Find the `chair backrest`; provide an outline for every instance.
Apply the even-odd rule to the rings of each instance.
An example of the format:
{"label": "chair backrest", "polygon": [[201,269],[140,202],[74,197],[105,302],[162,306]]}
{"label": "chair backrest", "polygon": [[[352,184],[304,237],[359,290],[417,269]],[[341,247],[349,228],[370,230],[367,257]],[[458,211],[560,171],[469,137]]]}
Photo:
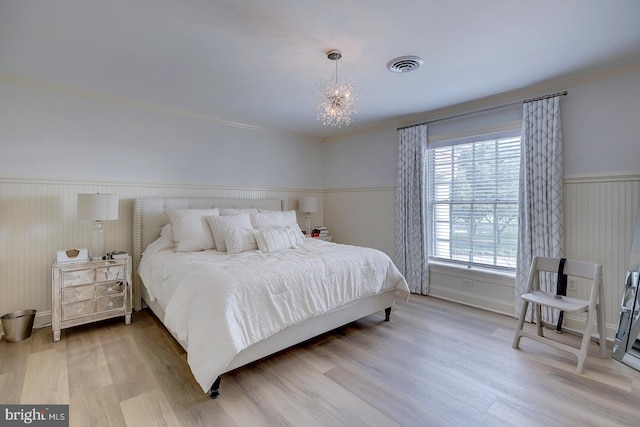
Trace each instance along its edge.
{"label": "chair backrest", "polygon": [[[564,266],[563,273],[570,276],[580,277],[586,279],[593,280],[599,277],[599,270],[601,270],[601,266],[597,264],[588,262],[570,259],[567,259]],[[557,273],[559,268],[560,258],[538,257],[534,257],[532,264],[532,270],[543,271],[548,272]]]}
{"label": "chair backrest", "polygon": [[[579,294],[592,301],[596,300],[598,294],[602,295],[602,266],[594,263],[570,259],[566,259],[563,270],[563,274],[588,280],[588,284],[577,281],[576,285],[588,292],[588,295],[580,291]],[[540,272],[557,273],[559,268],[560,258],[541,257],[535,256],[531,266],[528,285],[526,293],[540,290]],[[548,277],[547,286],[551,286],[551,283],[556,283],[556,277],[552,279]]]}

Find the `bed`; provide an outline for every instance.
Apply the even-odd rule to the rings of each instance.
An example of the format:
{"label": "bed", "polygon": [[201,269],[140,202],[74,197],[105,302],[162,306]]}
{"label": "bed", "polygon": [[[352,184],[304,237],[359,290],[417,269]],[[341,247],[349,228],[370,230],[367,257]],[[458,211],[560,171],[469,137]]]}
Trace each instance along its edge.
{"label": "bed", "polygon": [[[282,201],[274,199],[257,200],[182,198],[143,198],[136,200],[134,211],[134,271],[133,296],[135,309],[150,308],[187,352],[187,360],[196,381],[211,398],[218,397],[222,374],[230,371],[378,311],[385,310],[387,322],[397,297],[408,298],[408,284],[387,256],[377,250],[327,242],[302,236],[298,224],[278,224],[296,213],[282,210]],[[188,236],[206,236],[189,228],[196,224],[196,231],[202,222],[193,222],[194,217],[207,219],[215,250],[210,249],[211,241],[184,240],[184,223],[188,225]],[[250,231],[243,227],[247,218],[251,218]]]}

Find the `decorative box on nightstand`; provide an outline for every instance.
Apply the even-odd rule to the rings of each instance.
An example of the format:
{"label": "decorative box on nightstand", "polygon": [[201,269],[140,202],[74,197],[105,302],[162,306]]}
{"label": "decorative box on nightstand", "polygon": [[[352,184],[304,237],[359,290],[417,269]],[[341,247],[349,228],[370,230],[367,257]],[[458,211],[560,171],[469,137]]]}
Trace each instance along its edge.
{"label": "decorative box on nightstand", "polygon": [[131,270],[131,256],[126,258],[74,263],[60,264],[54,262],[52,266],[52,325],[54,340],[59,342],[62,329],[120,316],[125,316],[125,324],[130,324],[132,307]]}

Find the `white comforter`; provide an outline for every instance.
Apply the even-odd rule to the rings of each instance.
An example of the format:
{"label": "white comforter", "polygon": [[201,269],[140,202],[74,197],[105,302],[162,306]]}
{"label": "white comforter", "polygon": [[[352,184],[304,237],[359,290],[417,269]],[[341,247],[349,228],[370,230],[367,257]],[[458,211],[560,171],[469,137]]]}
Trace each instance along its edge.
{"label": "white comforter", "polygon": [[394,289],[406,298],[409,294],[406,281],[386,254],[374,249],[335,244],[308,238],[300,247],[269,254],[251,251],[235,255],[227,255],[212,251],[184,253],[173,253],[171,241],[160,238],[145,251],[139,269],[139,273],[148,291],[165,309],[165,325],[186,347],[189,365],[196,379],[206,393],[217,377],[240,351],[288,327],[366,297],[378,294],[385,290]]}

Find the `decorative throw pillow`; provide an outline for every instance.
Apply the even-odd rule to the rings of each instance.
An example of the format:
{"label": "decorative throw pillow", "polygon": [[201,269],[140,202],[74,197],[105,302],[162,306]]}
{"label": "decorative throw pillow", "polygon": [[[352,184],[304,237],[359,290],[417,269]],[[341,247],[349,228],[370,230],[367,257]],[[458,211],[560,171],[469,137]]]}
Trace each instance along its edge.
{"label": "decorative throw pillow", "polygon": [[295,239],[295,244],[298,246],[302,244],[303,244],[305,236],[300,227],[297,223],[292,224],[286,227],[287,229],[291,230],[293,238]]}
{"label": "decorative throw pillow", "polygon": [[255,229],[265,229],[279,227],[294,227],[299,233],[296,239],[297,245],[302,244],[304,237],[305,237],[297,222],[296,212],[294,210],[284,211],[269,211],[265,210],[255,214],[251,214],[251,221]]}
{"label": "decorative throw pillow", "polygon": [[225,240],[225,230],[230,229],[253,229],[249,215],[245,213],[246,214],[241,214],[229,216],[211,216],[206,218],[213,235],[217,252],[218,251],[223,252],[227,251]]}
{"label": "decorative throw pillow", "polygon": [[215,248],[214,240],[210,229],[207,224],[205,217],[218,215],[218,208],[212,209],[170,209],[165,211],[170,220],[173,232],[173,237],[176,244],[175,251],[182,252],[209,250]]}
{"label": "decorative throw pillow", "polygon": [[227,250],[227,254],[237,254],[246,251],[258,249],[257,243],[255,237],[257,230],[251,229],[225,229],[225,242]]}
{"label": "decorative throw pillow", "polygon": [[264,253],[270,253],[291,248],[296,248],[294,232],[291,228],[271,228],[269,229],[260,229],[255,233],[255,237],[257,244],[259,250]]}

